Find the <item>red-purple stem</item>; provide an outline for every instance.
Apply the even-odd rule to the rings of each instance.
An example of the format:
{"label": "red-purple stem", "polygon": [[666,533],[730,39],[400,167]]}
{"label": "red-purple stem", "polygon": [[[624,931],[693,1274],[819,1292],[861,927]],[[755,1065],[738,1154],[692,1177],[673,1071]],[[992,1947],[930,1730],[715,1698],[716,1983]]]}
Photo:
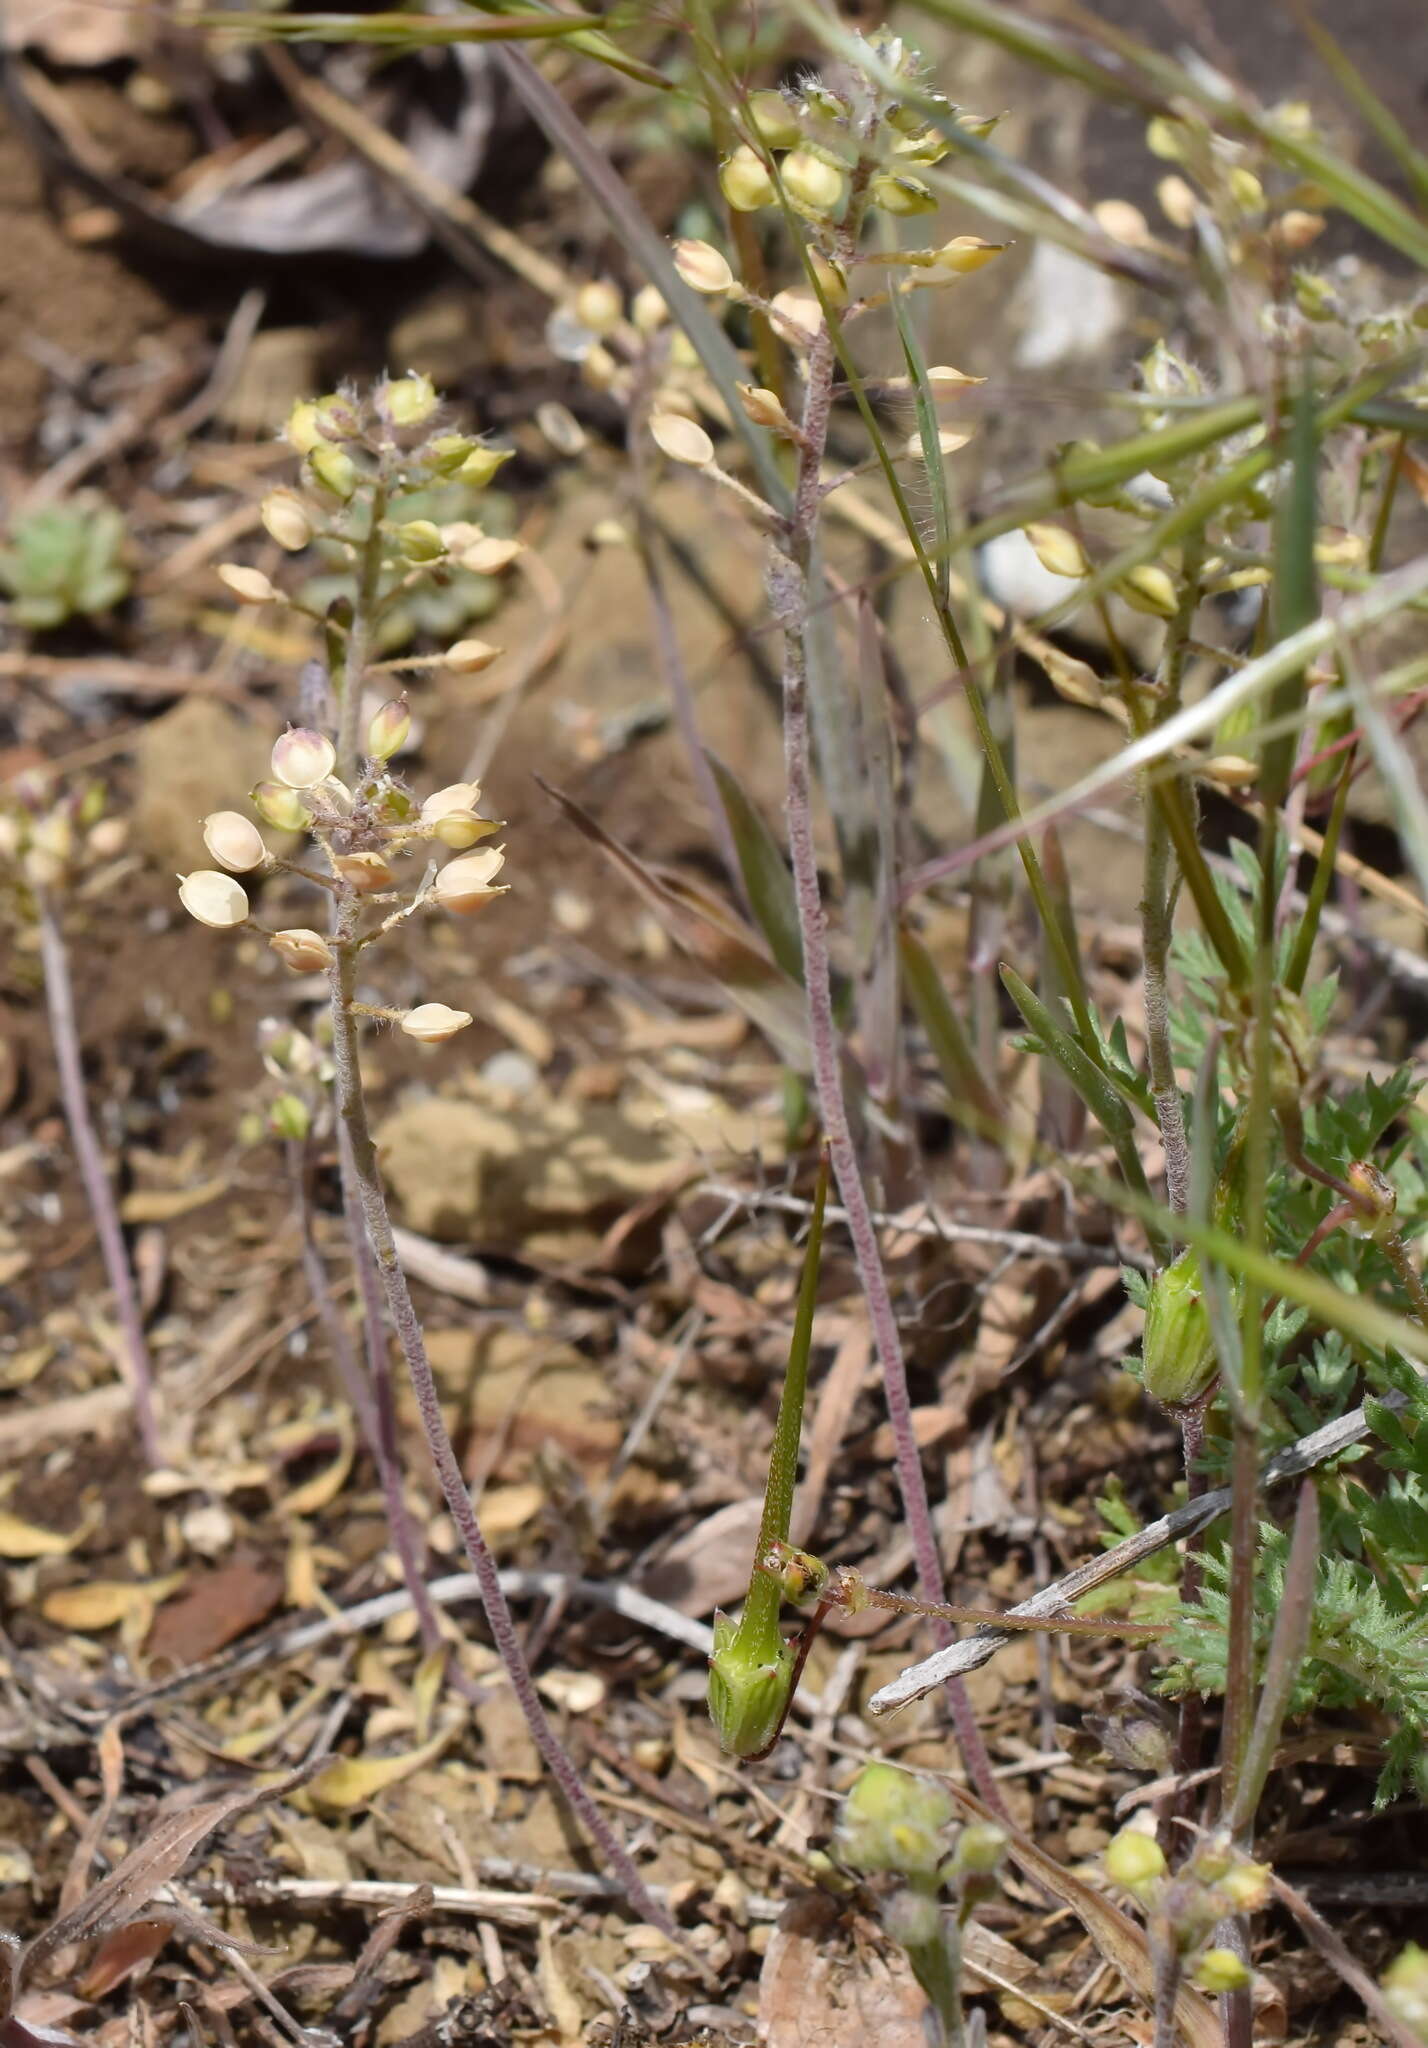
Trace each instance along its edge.
{"label": "red-purple stem", "polygon": [[398,1256],[365,1106],[357,1039],[357,1022],[352,1012],[358,955],[354,943],[356,902],[347,891],[332,938],[333,960],[329,971],[334,1060],[338,1107],[347,1135],[360,1212],[393,1329],[408,1368],[427,1445],[442,1491],[477,1581],[493,1641],[539,1753],[603,1858],[622,1884],[631,1905],[646,1921],[673,1935],[673,1922],[651,1895],[629,1853],[593,1801],[543,1708],[441,1410],[439,1395],[420,1324]]}
{"label": "red-purple stem", "polygon": [[[787,826],[802,950],[814,1080],[822,1123],[848,1224],[854,1255],[880,1360],[900,1491],[914,1553],[920,1593],[930,1604],[944,1601],[944,1577],[914,1428],[901,1338],[846,1107],[839,1036],[833,1012],[827,933],[813,834],[809,708],[809,583],[816,542],[821,464],[827,437],[835,358],[833,338],[825,323],[809,352],[794,510],[787,537],[771,556],[768,581],[771,606],[784,634],[783,699]],[[1007,1811],[963,1680],[953,1676],[946,1687],[954,1730],[969,1778],[986,1804],[1001,1817]],[[946,1622],[933,1621],[939,1647],[953,1640]]]}
{"label": "red-purple stem", "polygon": [[154,1407],[153,1370],[118,1211],[87,1101],[67,949],[56,910],[46,890],[36,889],[35,895],[45,996],[63,1106],[76,1158],[114,1300],[130,1392],[146,1462],[156,1468],[162,1461]]}

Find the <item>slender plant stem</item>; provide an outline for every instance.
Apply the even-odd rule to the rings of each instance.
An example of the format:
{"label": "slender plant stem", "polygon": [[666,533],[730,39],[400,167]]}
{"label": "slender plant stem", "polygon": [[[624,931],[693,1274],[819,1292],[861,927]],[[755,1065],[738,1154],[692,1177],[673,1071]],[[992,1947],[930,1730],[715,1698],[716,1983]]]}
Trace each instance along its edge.
{"label": "slender plant stem", "polygon": [[67,948],[56,908],[47,890],[34,891],[46,1004],[64,1111],[114,1301],[132,1401],[146,1461],[156,1468],[162,1461],[154,1404],[154,1375],[119,1215],[98,1139],[89,1113]]}
{"label": "slender plant stem", "polygon": [[[942,1569],[913,1422],[905,1363],[897,1321],[847,1112],[838,1031],[833,1011],[827,929],[813,838],[809,706],[809,586],[817,533],[820,473],[831,406],[835,352],[831,329],[826,319],[809,352],[794,508],[787,539],[771,556],[768,582],[772,607],[784,633],[783,686],[786,813],[803,960],[816,1095],[832,1165],[848,1220],[854,1255],[882,1368],[900,1490],[914,1552],[921,1596],[940,1603],[944,1590]],[[969,1777],[984,1801],[1002,1816],[1005,1805],[964,1684],[956,1678],[948,1683],[949,1705],[956,1737]],[[936,1621],[939,1646],[952,1639],[946,1622]]]}
{"label": "slender plant stem", "polygon": [[333,960],[329,971],[333,1048],[338,1108],[347,1135],[360,1209],[393,1328],[409,1371],[428,1448],[450,1512],[479,1585],[493,1641],[539,1753],[604,1860],[619,1879],[634,1910],[673,1937],[673,1921],[651,1895],[629,1853],[593,1801],[543,1708],[441,1410],[439,1395],[420,1324],[398,1256],[365,1105],[355,1019],[351,1011],[358,956],[356,941],[357,903],[345,890],[333,939]]}
{"label": "slender plant stem", "polygon": [[357,771],[360,740],[359,731],[364,677],[372,652],[373,628],[377,612],[384,543],[382,521],[386,512],[387,488],[380,480],[373,489],[369,532],[359,550],[357,562],[357,588],[346,645],[339,702],[336,773],[349,783]]}
{"label": "slender plant stem", "polygon": [[[343,1183],[345,1216],[362,1309],[368,1369],[364,1376],[345,1323],[334,1302],[314,1232],[304,1147],[296,1141],[288,1141],[288,1163],[298,1217],[303,1268],[341,1384],[376,1465],[389,1531],[418,1623],[424,1648],[429,1652],[441,1646],[441,1629],[427,1589],[422,1542],[404,1497],[380,1290],[363,1230],[354,1184]],[[466,1676],[455,1667],[458,1681]]]}

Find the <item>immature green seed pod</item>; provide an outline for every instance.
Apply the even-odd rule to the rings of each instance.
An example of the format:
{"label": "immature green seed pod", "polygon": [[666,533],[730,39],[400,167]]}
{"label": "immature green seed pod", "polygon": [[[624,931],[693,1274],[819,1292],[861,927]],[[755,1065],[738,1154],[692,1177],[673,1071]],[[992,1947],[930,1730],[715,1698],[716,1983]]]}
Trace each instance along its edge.
{"label": "immature green seed pod", "polygon": [[250,799],[263,822],[277,830],[288,831],[303,831],[311,821],[311,811],[295,788],[277,782],[261,782],[250,792]]}
{"label": "immature green seed pod", "polygon": [[907,174],[890,172],[877,175],[870,181],[869,194],[871,202],[894,217],[911,217],[936,210],[938,203],[936,196],[922,180]]}
{"label": "immature green seed pod", "polygon": [[430,520],[418,519],[399,524],[392,531],[399,552],[404,559],[415,564],[425,564],[441,560],[448,550],[438,527]]}
{"label": "immature green seed pod", "polygon": [[307,1106],[299,1096],[285,1091],[273,1101],[268,1110],[268,1127],[274,1136],[299,1142],[307,1137],[311,1124],[311,1117]]}
{"label": "immature green seed pod", "polygon": [[1142,1346],[1142,1383],[1153,1399],[1166,1406],[1181,1406],[1198,1398],[1212,1382],[1219,1368],[1208,1312],[1203,1299],[1203,1283],[1198,1255],[1189,1247],[1151,1281]]}
{"label": "immature green seed pod", "polygon": [[831,215],[843,206],[848,187],[846,170],[842,165],[809,149],[796,149],[781,162],[781,177],[785,191],[794,205],[820,216]]}
{"label": "immature green seed pod", "polygon": [[400,751],[410,734],[411,722],[410,709],[405,695],[383,703],[370,719],[367,734],[367,751],[373,759],[386,761]]}
{"label": "immature green seed pod", "polygon": [[781,92],[766,88],[750,95],[746,110],[749,125],[769,149],[793,149],[802,139],[802,127],[792,108]]}
{"label": "immature green seed pod", "polygon": [[486,488],[503,464],[513,456],[515,449],[503,449],[479,443],[459,466],[455,473],[459,479],[475,488]]}
{"label": "immature green seed pod", "polygon": [[321,441],[309,452],[307,465],[315,482],[331,495],[344,502],[353,496],[359,480],[359,471],[349,455],[342,449]]}

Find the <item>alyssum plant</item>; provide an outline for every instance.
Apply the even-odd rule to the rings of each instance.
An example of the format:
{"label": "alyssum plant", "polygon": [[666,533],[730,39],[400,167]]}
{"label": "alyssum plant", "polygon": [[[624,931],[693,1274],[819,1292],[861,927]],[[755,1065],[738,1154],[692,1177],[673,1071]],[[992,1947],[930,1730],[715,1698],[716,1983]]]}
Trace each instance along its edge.
{"label": "alyssum plant", "polygon": [[[409,1374],[431,1459],[479,1586],[491,1634],[541,1755],[632,1904],[652,1923],[672,1928],[611,1826],[595,1806],[541,1704],[444,1420],[420,1324],[398,1256],[363,1093],[360,1036],[367,1020],[391,1024],[422,1043],[446,1041],[471,1022],[470,1015],[435,996],[403,1011],[358,1000],[384,939],[408,919],[431,916],[475,917],[503,894],[504,849],[490,843],[500,826],[481,812],[479,788],[463,782],[421,796],[390,766],[410,727],[404,698],[364,707],[364,687],[383,668],[371,658],[384,608],[451,562],[491,572],[512,559],[517,544],[488,537],[470,522],[446,527],[403,516],[403,495],[453,475],[481,485],[496,471],[502,452],[443,426],[436,394],[425,377],[387,379],[366,395],[346,391],[296,407],[286,432],[302,460],[301,488],[275,491],[263,502],[263,523],[280,545],[296,553],[317,533],[350,557],[354,595],[320,619],[330,656],[327,670],[305,679],[304,723],[277,736],[271,775],[249,799],[262,827],[307,841],[301,854],[274,853],[253,818],[237,810],[218,811],[204,822],[204,841],[214,865],[180,878],[179,899],[197,921],[221,931],[260,931],[287,969],[327,975],[332,1069],[343,1197],[359,1285],[372,1276]],[[314,924],[267,930],[256,917],[245,885],[274,870],[302,879],[327,909]],[[245,604],[297,604],[259,570],[229,564],[219,574]],[[430,663],[472,673],[496,659],[497,648],[464,640]]]}

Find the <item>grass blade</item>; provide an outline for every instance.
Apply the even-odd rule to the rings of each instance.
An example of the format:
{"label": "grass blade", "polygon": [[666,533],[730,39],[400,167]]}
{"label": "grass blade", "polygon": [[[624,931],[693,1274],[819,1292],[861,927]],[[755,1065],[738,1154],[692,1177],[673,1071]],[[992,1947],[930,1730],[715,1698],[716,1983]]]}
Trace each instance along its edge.
{"label": "grass blade", "polygon": [[1237,1836],[1251,1828],[1297,1678],[1308,1648],[1320,1545],[1318,1499],[1313,1481],[1306,1478],[1301,1487],[1281,1599],[1275,1621],[1255,1723],[1226,1823]]}
{"label": "grass blade", "polygon": [[977,1060],[972,1044],[927,947],[906,925],[899,934],[899,948],[903,977],[911,1002],[940,1069],[953,1117],[977,1138],[999,1139],[1005,1120],[1005,1110]]}
{"label": "grass blade", "polygon": [[769,825],[731,768],[706,748],[705,757],[712,772],[732,838],[749,905],[776,962],[792,980],[802,983],[802,951],[792,879],[782,850]]}

